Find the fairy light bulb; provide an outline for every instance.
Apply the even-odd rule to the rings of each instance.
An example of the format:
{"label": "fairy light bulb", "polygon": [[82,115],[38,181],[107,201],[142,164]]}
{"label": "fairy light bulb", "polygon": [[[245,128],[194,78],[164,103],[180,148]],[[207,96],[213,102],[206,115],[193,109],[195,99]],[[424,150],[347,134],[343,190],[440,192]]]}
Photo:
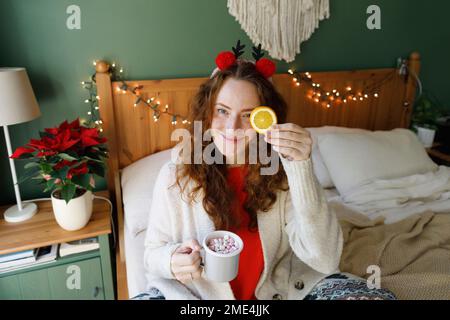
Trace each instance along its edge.
{"label": "fairy light bulb", "polygon": [[377,94],[376,92],[374,95],[375,98],[378,98],[379,96],[378,92]]}
{"label": "fairy light bulb", "polygon": [[291,68],[290,70],[289,68],[288,73],[292,75],[293,74],[293,70]]}

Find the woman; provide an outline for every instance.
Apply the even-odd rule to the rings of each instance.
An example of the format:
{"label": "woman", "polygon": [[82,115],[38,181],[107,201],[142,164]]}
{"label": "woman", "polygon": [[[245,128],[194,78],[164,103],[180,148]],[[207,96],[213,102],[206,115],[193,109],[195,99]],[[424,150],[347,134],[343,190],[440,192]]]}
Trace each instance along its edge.
{"label": "woman", "polygon": [[[156,184],[146,237],[144,262],[147,271],[148,291],[134,299],[350,299],[355,298],[378,299],[395,299],[390,292],[383,290],[368,290],[365,280],[348,275],[339,274],[338,267],[343,244],[342,232],[334,213],[329,210],[323,191],[314,176],[311,159],[312,140],[308,131],[294,124],[285,123],[287,105],[271,82],[271,72],[259,64],[239,59],[239,52],[234,51],[235,59],[230,59],[224,64],[217,59],[218,68],[200,88],[191,105],[192,121],[202,121],[203,133],[210,129],[216,152],[226,158],[226,163],[166,164],[161,171]],[[208,233],[217,229],[234,231],[244,240],[244,248],[241,254],[238,277],[229,283],[217,283],[209,281],[202,276],[201,242]],[[275,159],[280,162],[277,172],[271,175],[262,175],[260,169],[270,164],[262,164],[259,159],[256,164],[249,163],[247,155],[245,164],[236,163],[239,156],[248,152],[250,142],[259,137],[254,131],[244,137],[233,133],[242,130],[251,129],[249,118],[252,109],[260,105],[269,106],[276,112],[280,124],[273,127],[265,135],[264,139],[280,156]],[[195,148],[191,148],[193,160]],[[201,148],[207,147],[204,141]]]}

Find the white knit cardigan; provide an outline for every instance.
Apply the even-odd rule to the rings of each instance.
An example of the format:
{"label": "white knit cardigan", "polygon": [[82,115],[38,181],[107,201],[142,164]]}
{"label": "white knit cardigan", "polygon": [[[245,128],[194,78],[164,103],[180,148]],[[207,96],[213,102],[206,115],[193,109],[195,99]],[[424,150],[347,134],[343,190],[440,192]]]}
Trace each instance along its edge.
{"label": "white knit cardigan", "polygon": [[[335,215],[329,208],[323,191],[314,175],[311,158],[303,161],[290,161],[281,157],[282,164],[288,177],[289,191],[278,191],[276,201],[269,211],[257,213],[257,219],[264,257],[264,269],[254,293],[258,299],[286,299],[297,300],[305,297],[315,284],[328,275],[337,272],[343,245],[342,231]],[[180,299],[231,300],[235,299],[229,283],[217,283],[201,278],[185,285],[175,279],[171,271],[171,255],[182,242],[195,238],[201,243],[206,235],[215,229],[214,224],[202,206],[201,196],[194,204],[189,204],[182,198],[178,187],[173,185],[175,181],[176,168],[173,163],[167,163],[163,167],[156,182],[149,220],[145,243],[144,264],[146,269],[147,289],[154,287],[160,290],[167,299]]]}

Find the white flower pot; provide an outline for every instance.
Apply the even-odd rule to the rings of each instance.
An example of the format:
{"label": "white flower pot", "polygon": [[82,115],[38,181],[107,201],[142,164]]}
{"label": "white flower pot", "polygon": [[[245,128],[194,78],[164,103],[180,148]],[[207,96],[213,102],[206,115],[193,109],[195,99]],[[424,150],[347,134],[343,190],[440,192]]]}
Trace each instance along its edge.
{"label": "white flower pot", "polygon": [[421,141],[425,148],[429,148],[432,147],[434,140],[436,132],[436,131],[431,129],[420,127],[417,128],[418,132],[418,137],[420,141]]}
{"label": "white flower pot", "polygon": [[91,191],[87,191],[82,195],[76,198],[71,199],[66,205],[65,199],[59,199],[54,197],[55,189],[51,195],[53,211],[57,222],[62,228],[69,231],[73,231],[81,229],[88,223],[90,219],[92,214],[93,202],[94,197]]}

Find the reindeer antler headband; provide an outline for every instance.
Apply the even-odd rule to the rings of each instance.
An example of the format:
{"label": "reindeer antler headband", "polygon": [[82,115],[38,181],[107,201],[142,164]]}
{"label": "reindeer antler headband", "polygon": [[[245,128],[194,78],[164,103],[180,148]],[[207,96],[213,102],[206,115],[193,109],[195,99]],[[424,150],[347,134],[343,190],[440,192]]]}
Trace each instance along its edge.
{"label": "reindeer antler headband", "polygon": [[[238,59],[244,52],[245,45],[241,45],[240,40],[238,40],[236,47],[232,47],[232,51],[226,51],[220,52],[217,56],[215,60],[217,67],[212,73],[211,78],[220,70],[221,71],[225,70],[242,60],[249,61],[244,59]],[[276,70],[276,66],[274,62],[268,59],[263,58],[264,54],[261,49],[261,44],[259,44],[258,47],[252,46],[253,50],[252,55],[256,62],[250,61],[255,64],[255,68],[266,78],[271,81],[272,76]]]}

